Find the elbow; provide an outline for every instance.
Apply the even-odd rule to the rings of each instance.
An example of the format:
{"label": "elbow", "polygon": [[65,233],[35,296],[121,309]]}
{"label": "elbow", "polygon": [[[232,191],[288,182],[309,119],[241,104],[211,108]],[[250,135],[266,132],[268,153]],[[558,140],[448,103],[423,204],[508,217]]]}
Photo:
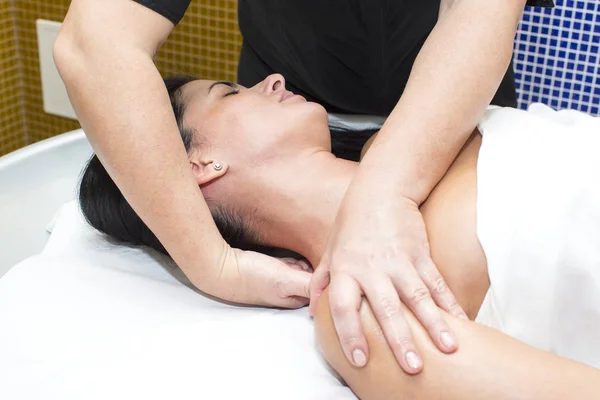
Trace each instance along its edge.
{"label": "elbow", "polygon": [[83,58],[82,43],[76,39],[77,35],[68,29],[63,25],[60,30],[52,48],[53,59],[60,76],[66,84],[73,79],[76,74],[77,68],[81,63]]}
{"label": "elbow", "polygon": [[54,62],[56,66],[61,77],[63,76],[63,71],[69,63],[68,63],[67,59],[70,53],[69,48],[69,42],[72,40],[67,35],[62,33],[60,30],[56,40],[54,43],[52,51],[53,57]]}
{"label": "elbow", "polygon": [[[103,32],[97,30],[67,16],[60,29],[52,49],[53,59],[60,76],[68,87],[70,83],[80,79],[82,80],[89,76],[90,70],[103,64],[103,60],[110,60],[109,54],[113,53],[120,48],[104,38]],[[101,36],[102,40],[98,39]]]}

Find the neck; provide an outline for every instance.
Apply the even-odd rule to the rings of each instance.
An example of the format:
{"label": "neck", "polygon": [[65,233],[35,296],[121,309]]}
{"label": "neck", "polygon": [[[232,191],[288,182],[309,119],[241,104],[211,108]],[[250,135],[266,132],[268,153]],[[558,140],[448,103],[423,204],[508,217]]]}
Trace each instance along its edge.
{"label": "neck", "polygon": [[315,267],[319,262],[342,200],[357,168],[357,163],[336,158],[329,151],[318,151],[309,156],[300,158],[294,162],[287,162],[278,179],[269,182],[268,187],[261,188],[258,212],[254,220],[258,222],[262,240],[268,245],[291,250],[303,256]]}

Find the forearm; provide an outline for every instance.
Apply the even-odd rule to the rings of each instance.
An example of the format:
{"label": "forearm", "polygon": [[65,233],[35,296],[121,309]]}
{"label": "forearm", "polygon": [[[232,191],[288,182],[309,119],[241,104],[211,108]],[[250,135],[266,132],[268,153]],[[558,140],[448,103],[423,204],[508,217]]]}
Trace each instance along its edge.
{"label": "forearm", "polygon": [[355,368],[348,363],[341,350],[329,313],[328,298],[326,292],[321,299],[315,319],[317,339],[327,360],[350,386],[361,399],[413,399],[428,400],[432,399],[457,400],[467,399],[475,400],[500,399],[515,400],[536,399],[557,400],[566,398],[579,399],[595,399],[600,391],[600,371],[583,365],[533,348],[492,329],[470,322],[447,316],[447,321],[458,337],[460,348],[455,354],[447,355],[438,351],[431,342],[426,332],[409,312],[408,322],[424,361],[425,368],[419,375],[411,376],[404,373],[395,360],[367,303],[363,302],[361,309],[361,319],[366,333],[370,351],[370,362],[364,369]]}
{"label": "forearm", "polygon": [[[55,49],[55,58],[79,120],[95,151],[126,199],[142,219],[158,237],[173,258],[195,285],[216,295],[205,284],[215,277],[223,254],[223,244],[199,189],[193,178],[163,81],[152,60],[153,54],[172,28],[169,21],[130,1],[114,0],[103,2],[83,0],[73,2]],[[152,19],[152,27],[134,25],[144,18]],[[110,30],[96,27],[97,21],[111,24]]]}
{"label": "forearm", "polygon": [[363,161],[362,171],[374,171],[371,175],[388,176],[400,193],[420,204],[441,178],[476,125],[496,92],[510,62],[516,28],[526,0],[514,0],[491,2],[476,0],[456,0],[452,2],[445,1],[442,15],[417,57],[403,95],[381,130],[369,154]]}

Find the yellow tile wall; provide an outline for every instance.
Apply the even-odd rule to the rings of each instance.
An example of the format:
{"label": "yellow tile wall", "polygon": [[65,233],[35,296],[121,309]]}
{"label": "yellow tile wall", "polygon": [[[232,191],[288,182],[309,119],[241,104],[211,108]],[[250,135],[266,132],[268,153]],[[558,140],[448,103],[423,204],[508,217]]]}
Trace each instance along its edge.
{"label": "yellow tile wall", "polygon": [[43,109],[40,73],[36,31],[36,19],[44,19],[62,21],[70,3],[70,0],[53,0],[49,1],[27,0],[15,0],[13,4],[16,20],[20,67],[22,74],[22,84],[23,90],[21,94],[24,99],[25,129],[25,142],[29,144],[80,127],[76,121],[46,114]]}
{"label": "yellow tile wall", "polygon": [[23,105],[21,96],[20,77],[17,48],[16,23],[12,7],[12,2],[8,0],[0,0],[0,155],[7,153],[25,145]]}
{"label": "yellow tile wall", "polygon": [[156,58],[156,63],[163,75],[170,75],[180,73],[191,75],[206,79],[223,79],[235,81],[240,50],[242,41],[237,22],[237,0],[193,0],[185,16],[159,51]]}
{"label": "yellow tile wall", "polygon": [[[0,130],[0,155],[17,148],[79,127],[78,122],[64,118],[48,115],[43,110],[35,21],[40,18],[57,21],[62,21],[70,3],[70,0],[0,0],[3,10],[0,22],[0,105],[0,119],[9,114],[7,105],[6,112],[3,105],[6,97],[6,104],[20,104],[9,108],[13,114],[6,120],[18,121],[14,116],[21,108],[22,121],[12,125],[19,125],[11,130]],[[237,23],[237,0],[193,0],[186,15],[156,55],[156,64],[163,75],[185,74],[210,79],[222,79],[235,80],[241,40]],[[4,81],[12,81],[4,71],[12,70],[21,79],[13,78],[17,83],[6,89],[13,97],[11,102],[5,93]],[[14,98],[20,98],[21,102],[15,102]],[[12,58],[3,54],[13,54]]]}

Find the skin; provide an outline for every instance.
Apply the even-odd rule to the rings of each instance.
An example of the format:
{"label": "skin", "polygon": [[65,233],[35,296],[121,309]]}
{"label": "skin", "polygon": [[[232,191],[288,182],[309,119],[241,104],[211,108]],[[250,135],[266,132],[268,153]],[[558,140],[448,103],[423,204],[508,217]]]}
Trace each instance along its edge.
{"label": "skin", "polygon": [[[209,92],[212,82],[197,81],[184,86],[185,96],[189,103],[185,117],[186,124],[194,128],[202,139],[188,161],[205,196],[238,210],[260,235],[263,244],[288,248],[305,256],[312,265],[318,265],[327,241],[327,229],[334,223],[336,211],[358,167],[356,163],[338,159],[331,154],[326,115],[320,106],[306,102],[300,97],[289,97],[282,76],[274,75],[255,87],[248,89],[218,84]],[[368,302],[363,299],[359,310],[372,356],[365,367],[358,368],[349,363],[340,345],[330,310],[330,298],[327,289],[320,300],[315,319],[317,339],[327,360],[361,399],[531,399],[596,398],[600,385],[600,371],[531,347],[490,328],[442,312],[443,317],[461,341],[461,349],[451,356],[440,352],[412,313],[405,309],[408,325],[427,366],[420,375],[414,376],[405,373],[398,364]],[[421,207],[431,245],[431,255],[471,320],[475,318],[490,285],[485,256],[476,235],[476,163],[482,139],[476,130],[466,142],[447,172]],[[212,159],[228,166],[226,172],[209,169]]]}
{"label": "skin", "polygon": [[[331,152],[326,113],[322,107],[286,90],[284,77],[276,73],[254,87],[249,89],[230,83],[199,80],[186,84],[182,90],[186,108],[183,124],[194,129],[196,145],[189,158],[190,167],[206,199],[236,210],[259,235],[261,244],[289,249],[305,256],[312,265],[318,265],[326,245],[328,228],[333,225],[337,208],[358,167],[357,163],[336,158]],[[448,173],[420,208],[427,221],[430,237],[435,245],[434,254],[442,253],[447,262],[457,248],[471,257],[467,259],[462,256],[452,266],[456,268],[485,271],[485,258],[475,235],[475,166],[480,137],[474,134],[469,140]],[[460,277],[450,279],[454,287],[465,284],[465,292],[477,292],[481,302],[488,286],[476,290]],[[216,161],[224,167],[219,170],[213,169]],[[304,211],[296,213],[290,213],[290,208]],[[461,303],[469,303],[470,299],[462,298]]]}
{"label": "skin", "polygon": [[[315,311],[319,295],[329,283],[331,313],[345,355],[355,366],[364,366],[370,356],[359,313],[362,297],[366,296],[396,358],[405,372],[418,373],[423,368],[423,363],[404,315],[405,305],[413,312],[426,329],[438,349],[449,353],[457,349],[457,342],[436,304],[454,315],[460,315],[461,311],[431,256],[431,248],[420,207],[443,176],[473,130],[496,91],[509,64],[517,25],[525,5],[526,0],[511,0],[491,2],[476,0],[442,0],[438,21],[415,61],[404,93],[383,127],[357,172],[338,211],[338,216],[330,234],[326,250],[311,283],[311,312]],[[377,207],[372,207],[373,199],[377,199]]]}
{"label": "skin", "polygon": [[[404,95],[352,183],[332,231],[321,274],[313,280],[311,295],[314,310],[317,298],[331,279],[335,322],[347,356],[359,353],[361,366],[369,357],[368,348],[357,313],[363,288],[370,301],[402,368],[414,374],[423,366],[400,309],[400,297],[416,314],[440,350],[451,352],[458,346],[431,297],[444,309],[458,315],[461,310],[432,261],[419,206],[446,171],[495,91],[508,64],[516,24],[525,0],[510,0],[489,3],[478,0],[442,0],[440,19],[416,61]],[[193,284],[207,293],[230,301],[289,307],[298,306],[297,297],[307,297],[308,277],[293,273],[271,258],[230,248],[219,235],[206,204],[189,171],[186,157],[160,76],[151,59],[174,27],[168,20],[131,1],[123,0],[73,0],[55,45],[55,61],[79,120],[96,153],[131,206],[156,235]],[[368,210],[372,194],[383,200],[377,213]],[[371,248],[367,238],[387,239]],[[442,343],[443,334],[449,335],[450,343]],[[412,354],[414,363],[407,362],[407,354]],[[392,279],[389,274],[396,270],[401,272]]]}
{"label": "skin", "polygon": [[[335,158],[331,152],[325,109],[315,103],[309,103],[300,96],[292,96],[285,88],[285,80],[280,74],[273,74],[250,90],[234,84],[200,80],[185,85],[183,90],[186,107],[184,124],[195,129],[200,144],[192,154],[190,165],[205,197],[239,211],[263,240],[261,244],[289,249],[305,256],[312,265],[318,265],[326,244],[327,231],[334,224],[335,210],[358,167],[356,163]],[[458,299],[470,318],[474,318],[489,286],[485,257],[476,235],[476,164],[481,138],[476,130],[465,145],[447,173],[421,207],[432,246],[432,255],[436,261],[443,261],[445,279],[453,290],[462,294]],[[299,209],[308,209],[312,212],[290,213],[290,203]],[[213,167],[217,161],[225,167],[217,172]],[[375,136],[366,143],[365,152],[375,140]],[[327,171],[327,179],[323,179],[323,170]],[[326,199],[322,204],[314,199]]]}
{"label": "skin", "polygon": [[[415,377],[407,374],[399,368],[367,301],[363,300],[360,309],[360,315],[371,351],[371,358],[367,366],[361,369],[354,367],[345,357],[339,343],[328,306],[329,294],[325,291],[315,314],[316,337],[326,359],[361,399],[440,399],[449,400],[502,398],[507,399],[595,399],[600,389],[600,371],[534,348],[487,327],[448,315],[444,316],[461,342],[461,350],[452,356],[444,355],[435,348],[422,327],[411,313],[407,312],[410,328],[427,366],[422,373]],[[487,272],[485,256],[478,243],[476,235],[476,166],[481,137],[476,130],[459,154],[447,173],[428,198],[421,210],[426,223],[434,260],[471,320],[475,319],[490,284]],[[364,146],[363,155],[367,152],[375,136]]]}
{"label": "skin", "polygon": [[72,0],[54,47],[54,59],[80,123],[95,152],[131,206],[162,243],[177,264],[196,287],[207,294],[232,302],[294,308],[307,304],[310,274],[292,269],[283,261],[252,252],[244,252],[232,248],[222,239],[190,170],[164,83],[153,62],[153,56],[174,27],[168,19],[130,0]]}
{"label": "skin", "polygon": [[567,359],[530,347],[495,330],[472,322],[445,315],[446,320],[456,333],[461,343],[461,349],[453,355],[447,355],[438,351],[428,338],[426,333],[411,313],[407,313],[410,329],[425,360],[426,366],[421,374],[415,377],[401,371],[391,352],[367,302],[362,302],[360,312],[361,320],[366,330],[372,357],[366,367],[359,369],[347,361],[340,347],[328,307],[328,293],[324,293],[315,316],[317,339],[326,359],[358,396],[364,400],[408,399],[431,400],[435,399],[454,400],[470,399],[479,400],[493,399],[526,400],[596,399],[600,390],[600,371]]}

